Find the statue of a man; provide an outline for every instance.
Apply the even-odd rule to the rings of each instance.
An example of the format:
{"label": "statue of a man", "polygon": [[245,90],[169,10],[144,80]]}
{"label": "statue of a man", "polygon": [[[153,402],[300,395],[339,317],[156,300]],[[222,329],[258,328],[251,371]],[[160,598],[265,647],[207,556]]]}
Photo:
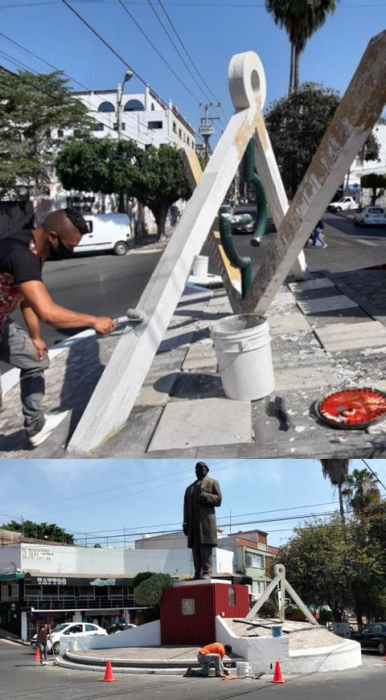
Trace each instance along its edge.
{"label": "statue of a man", "polygon": [[218,546],[215,507],[221,506],[222,498],[219,482],[207,476],[210,468],[203,462],[198,462],[195,469],[197,480],[186,489],[184,501],[184,513],[183,530],[188,539],[187,547],[192,548],[195,572],[194,579],[210,579],[212,572],[212,549]]}

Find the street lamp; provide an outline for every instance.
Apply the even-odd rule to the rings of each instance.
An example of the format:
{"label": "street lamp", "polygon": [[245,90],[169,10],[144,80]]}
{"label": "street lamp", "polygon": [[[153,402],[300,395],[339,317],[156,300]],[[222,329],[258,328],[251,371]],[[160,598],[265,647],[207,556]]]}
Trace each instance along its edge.
{"label": "street lamp", "polygon": [[118,141],[121,136],[121,109],[123,94],[125,83],[129,81],[133,77],[133,73],[130,69],[125,72],[122,84],[121,86],[118,86],[117,114],[117,125]]}

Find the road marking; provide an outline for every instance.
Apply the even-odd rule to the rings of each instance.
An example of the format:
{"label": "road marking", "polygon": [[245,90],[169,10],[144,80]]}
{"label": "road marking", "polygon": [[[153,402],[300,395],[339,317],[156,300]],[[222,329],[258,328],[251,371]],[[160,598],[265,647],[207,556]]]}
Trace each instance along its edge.
{"label": "road marking", "polygon": [[360,243],[364,245],[367,245],[373,247],[377,247],[378,244],[374,242],[361,240],[358,239],[358,243]]}

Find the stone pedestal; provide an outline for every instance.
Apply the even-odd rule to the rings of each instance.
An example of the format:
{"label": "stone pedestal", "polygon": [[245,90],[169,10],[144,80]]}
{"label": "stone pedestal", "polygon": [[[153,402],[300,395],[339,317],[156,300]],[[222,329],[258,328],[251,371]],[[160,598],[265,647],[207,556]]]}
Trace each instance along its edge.
{"label": "stone pedestal", "polygon": [[225,618],[243,618],[249,613],[249,598],[247,585],[234,585],[229,582],[213,580],[205,580],[181,582],[165,589],[163,595],[161,603],[161,645],[205,645],[216,641],[215,620],[219,615]]}

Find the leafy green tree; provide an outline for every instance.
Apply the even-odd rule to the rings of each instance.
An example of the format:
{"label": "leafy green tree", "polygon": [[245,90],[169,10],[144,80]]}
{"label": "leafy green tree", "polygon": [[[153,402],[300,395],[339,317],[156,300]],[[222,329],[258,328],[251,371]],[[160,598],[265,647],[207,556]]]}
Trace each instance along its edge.
{"label": "leafy green tree", "polygon": [[344,505],[342,492],[344,483],[347,482],[350,459],[321,459],[323,477],[329,479],[333,487],[338,488],[340,511],[342,522],[345,518],[344,513]]}
{"label": "leafy green tree", "polygon": [[148,572],[141,572],[137,574],[131,582],[131,587],[134,589],[138,587],[142,582],[150,578],[154,575],[156,575],[152,572],[146,571]]}
{"label": "leafy green tree", "polygon": [[348,504],[353,510],[355,515],[360,518],[371,516],[374,506],[379,506],[381,499],[381,495],[379,490],[377,477],[364,468],[360,470],[354,469],[352,473],[347,475],[344,486],[342,490],[342,495],[346,500]]}
{"label": "leafy green tree", "polygon": [[300,80],[300,57],[304,50],[308,41],[316,31],[324,25],[328,15],[333,13],[336,8],[338,0],[266,0],[266,10],[271,13],[276,24],[285,29],[290,40],[291,50],[289,93],[299,88]]}
{"label": "leafy green tree", "polygon": [[20,523],[13,520],[8,523],[0,526],[0,529],[17,532],[21,533],[23,537],[60,543],[65,544],[74,544],[74,537],[55,524],[41,523],[40,524],[27,520]]}
{"label": "leafy green tree", "polygon": [[185,172],[180,153],[170,145],[162,145],[157,149],[152,146],[145,151],[141,150],[137,151],[135,173],[128,194],[136,198],[151,210],[156,220],[158,236],[159,240],[165,236],[165,227],[168,210],[172,204],[181,198],[187,200],[191,195],[191,190]]}
{"label": "leafy green tree", "polygon": [[371,199],[371,204],[375,205],[377,200],[385,194],[386,190],[386,174],[369,173],[361,177],[361,184],[362,188],[367,188],[372,190]]}
{"label": "leafy green tree", "polygon": [[58,129],[76,129],[83,134],[88,132],[92,123],[85,106],[73,96],[67,85],[68,81],[58,72],[37,75],[24,71],[15,74],[1,69],[0,74],[0,151],[2,155],[0,162],[0,194],[15,197],[20,188],[25,189],[28,197],[32,187],[42,187],[49,183],[55,154],[60,142],[56,135]]}
{"label": "leafy green tree", "polygon": [[140,149],[134,141],[90,138],[81,140],[73,139],[64,146],[56,162],[58,177],[66,189],[89,192],[100,192],[106,194],[117,194],[135,198],[152,211],[157,224],[158,238],[162,238],[165,234],[166,217],[170,206],[180,198],[189,199],[191,192],[185,173],[180,153],[173,147],[164,145],[157,148],[151,147],[146,150]]}
{"label": "leafy green tree", "polygon": [[[316,520],[296,529],[295,534],[279,553],[277,561],[286,565],[286,576],[305,603],[319,606],[328,605],[332,609],[335,621],[340,621],[344,608],[353,607],[357,616],[358,624],[363,624],[363,616],[372,619],[381,612],[386,592],[385,576],[386,572],[386,561],[384,543],[373,528],[372,518],[364,523],[356,519],[343,523],[339,517],[334,517],[328,522]],[[383,530],[386,520],[386,507],[383,516]]]}
{"label": "leafy green tree", "polygon": [[[328,126],[340,102],[339,94],[335,91],[316,83],[303,83],[300,88],[289,96],[275,101],[269,108],[265,116],[268,129],[283,181],[289,198],[293,198],[320,144]],[[379,154],[380,145],[375,136],[371,135],[366,142],[365,159],[376,159]]]}
{"label": "leafy green tree", "polygon": [[157,573],[159,574],[154,574],[149,578],[143,581],[134,590],[134,596],[135,600],[138,605],[144,605],[155,608],[159,608],[162,595],[164,588],[172,585],[171,577],[167,574]]}

